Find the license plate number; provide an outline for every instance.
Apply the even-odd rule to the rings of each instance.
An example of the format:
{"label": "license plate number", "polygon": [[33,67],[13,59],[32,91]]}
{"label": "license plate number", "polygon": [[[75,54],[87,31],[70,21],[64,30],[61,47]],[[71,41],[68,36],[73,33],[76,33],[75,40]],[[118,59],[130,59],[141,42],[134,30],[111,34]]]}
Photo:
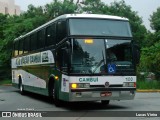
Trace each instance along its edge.
{"label": "license plate number", "polygon": [[101,94],[101,97],[110,96],[112,95],[112,92],[101,92],[100,96]]}

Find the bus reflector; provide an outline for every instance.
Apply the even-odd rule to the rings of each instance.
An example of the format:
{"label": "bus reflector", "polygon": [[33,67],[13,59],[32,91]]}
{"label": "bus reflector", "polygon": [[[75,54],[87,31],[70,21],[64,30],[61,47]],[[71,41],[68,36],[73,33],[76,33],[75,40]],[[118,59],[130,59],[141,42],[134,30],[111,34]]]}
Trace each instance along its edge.
{"label": "bus reflector", "polygon": [[77,88],[77,84],[73,83],[71,84],[71,88],[75,88],[73,89]]}
{"label": "bus reflector", "polygon": [[86,39],[83,41],[87,44],[93,44],[93,39]]}
{"label": "bus reflector", "polygon": [[60,78],[57,76],[55,76],[55,80],[58,80]]}

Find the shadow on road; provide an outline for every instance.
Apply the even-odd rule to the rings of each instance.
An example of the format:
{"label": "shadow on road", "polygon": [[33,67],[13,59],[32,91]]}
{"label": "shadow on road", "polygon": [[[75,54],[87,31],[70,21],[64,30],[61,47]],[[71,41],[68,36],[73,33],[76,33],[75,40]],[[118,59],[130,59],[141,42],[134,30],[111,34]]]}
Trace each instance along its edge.
{"label": "shadow on road", "polygon": [[64,107],[69,110],[79,111],[83,110],[81,111],[86,110],[111,110],[122,109],[126,109],[126,107],[115,105],[112,104],[106,105],[101,104],[101,102],[97,102],[93,101],[95,102],[79,102],[67,103],[67,104],[62,107]]}
{"label": "shadow on road", "polygon": [[[94,102],[62,102],[61,108],[63,108],[65,110],[78,111],[91,110],[95,111],[94,110],[121,110],[129,109],[127,107],[119,105],[114,105],[114,102],[110,101],[112,102],[108,105],[104,105],[100,103],[102,102],[98,101],[99,102],[92,101]],[[41,95],[29,92],[25,92],[25,93],[24,97],[28,97],[29,98],[37,101],[41,101],[54,106],[54,104],[53,100],[46,96]],[[0,86],[0,91],[1,93],[8,92],[15,92],[20,95],[20,94],[19,90],[13,87],[9,86]]]}
{"label": "shadow on road", "polygon": [[[100,103],[102,102],[99,101],[95,102],[97,101],[87,102],[63,102],[62,100],[61,105],[62,103],[61,108],[62,108],[66,110],[77,111],[92,110],[117,110],[115,109],[124,110],[128,108],[123,106],[117,105],[113,105],[112,102],[108,105],[104,105]],[[54,101],[51,99],[49,97],[37,94],[28,92],[27,93],[26,91],[25,96],[35,100],[44,102],[48,104],[54,105]],[[20,94],[18,90],[17,92]]]}

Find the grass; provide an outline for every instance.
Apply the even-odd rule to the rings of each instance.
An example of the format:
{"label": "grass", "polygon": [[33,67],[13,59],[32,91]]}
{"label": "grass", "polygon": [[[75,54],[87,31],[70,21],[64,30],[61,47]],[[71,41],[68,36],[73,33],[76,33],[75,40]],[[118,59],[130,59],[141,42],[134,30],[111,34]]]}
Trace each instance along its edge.
{"label": "grass", "polygon": [[137,89],[154,89],[152,90],[156,89],[160,89],[160,81],[153,80],[151,81],[143,81],[145,80],[141,81],[143,80],[138,80],[137,83]]}
{"label": "grass", "polygon": [[0,85],[9,84],[13,83],[12,82],[11,80],[7,79],[5,80],[0,80]]}

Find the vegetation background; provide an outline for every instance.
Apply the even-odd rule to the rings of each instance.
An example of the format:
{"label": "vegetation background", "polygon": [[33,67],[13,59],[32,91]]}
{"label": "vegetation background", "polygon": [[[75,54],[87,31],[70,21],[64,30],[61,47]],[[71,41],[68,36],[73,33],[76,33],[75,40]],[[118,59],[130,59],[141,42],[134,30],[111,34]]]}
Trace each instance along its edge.
{"label": "vegetation background", "polygon": [[[131,6],[127,5],[124,0],[117,2],[112,2],[110,6],[98,0],[84,0],[84,2],[79,5],[79,0],[75,3],[74,0],[65,0],[62,2],[58,0],[53,0],[53,2],[44,6],[34,7],[36,6],[30,5],[28,6],[28,10],[19,16],[12,16],[8,15],[0,14],[0,83],[4,79],[11,79],[11,62],[12,46],[13,40],[21,35],[25,34],[30,31],[43,24],[58,16],[63,14],[76,13],[83,13],[102,14],[113,15],[125,17],[129,19],[130,21],[133,37],[134,41],[140,46],[141,50],[141,55],[140,64],[136,67],[138,67],[137,72],[139,83],[137,84],[143,88],[144,83],[145,79],[148,75],[148,73],[154,73],[156,82],[154,80],[153,84],[160,88],[160,83],[159,85],[160,77],[160,6],[150,17],[150,22],[151,28],[155,31],[153,32],[148,31],[143,24],[142,18],[138,16],[137,12],[132,10]],[[143,71],[143,75],[139,74]]]}

